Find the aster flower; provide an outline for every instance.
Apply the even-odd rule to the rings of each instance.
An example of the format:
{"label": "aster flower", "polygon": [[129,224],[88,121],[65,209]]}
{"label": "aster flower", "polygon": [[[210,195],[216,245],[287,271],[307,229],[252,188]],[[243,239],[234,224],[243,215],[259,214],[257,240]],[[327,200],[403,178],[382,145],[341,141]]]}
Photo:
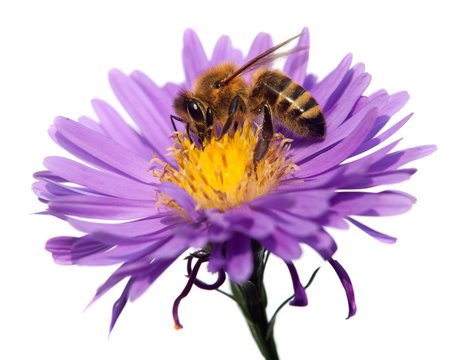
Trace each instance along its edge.
{"label": "aster flower", "polygon": [[[114,306],[110,326],[111,330],[128,300],[135,300],[175,261],[187,252],[187,284],[173,304],[173,315],[176,328],[182,327],[179,318],[179,304],[194,285],[204,289],[218,289],[229,277],[232,292],[230,296],[237,302],[263,355],[268,359],[278,359],[272,332],[276,316],[268,320],[263,275],[269,253],[281,259],[288,268],[294,291],[289,304],[304,307],[308,302],[305,289],[311,282],[303,286],[293,261],[301,256],[303,246],[309,246],[334,268],[346,292],[349,306],[348,318],[356,313],[356,304],[350,278],[340,263],[333,258],[338,246],[329,233],[329,228],[346,229],[352,224],[379,241],[392,244],[396,238],[368,227],[360,217],[397,215],[408,211],[415,202],[414,196],[395,190],[374,191],[377,186],[394,184],[408,179],[417,170],[403,166],[434,151],[434,145],[393,151],[401,140],[387,141],[411,118],[411,114],[392,123],[390,118],[408,102],[407,92],[388,94],[384,89],[365,96],[370,79],[362,64],[352,65],[351,55],[346,56],[332,72],[320,81],[313,74],[306,74],[308,51],[297,51],[288,56],[283,68],[284,73],[311,92],[321,106],[327,123],[326,136],[322,141],[297,137],[283,128],[278,129],[264,158],[254,165],[253,153],[261,131],[260,120],[247,121],[232,134],[220,138],[214,136],[205,146],[199,146],[184,129],[174,132],[170,121],[173,99],[181,88],[191,89],[196,78],[204,71],[225,61],[240,65],[272,46],[271,36],[262,33],[257,36],[246,56],[232,46],[229,37],[219,38],[210,59],[205,54],[198,36],[188,29],[184,37],[183,59],[186,78],[185,83],[159,86],[143,73],[136,71],[128,76],[117,70],[110,71],[109,79],[115,94],[136,125],[135,130],[106,102],[97,99],[92,102],[98,121],[84,116],[76,122],[60,116],[48,131],[53,140],[80,161],[54,156],[44,159],[45,170],[37,173],[33,190],[48,207],[45,213],[64,220],[83,233],[81,237],[61,236],[50,239],[45,246],[58,264],[101,265],[121,264],[97,290],[93,302],[123,280],[127,284]],[[217,274],[217,281],[209,285],[196,277],[200,268],[205,262],[210,272]],[[309,36],[306,28],[295,47],[309,49]]]}

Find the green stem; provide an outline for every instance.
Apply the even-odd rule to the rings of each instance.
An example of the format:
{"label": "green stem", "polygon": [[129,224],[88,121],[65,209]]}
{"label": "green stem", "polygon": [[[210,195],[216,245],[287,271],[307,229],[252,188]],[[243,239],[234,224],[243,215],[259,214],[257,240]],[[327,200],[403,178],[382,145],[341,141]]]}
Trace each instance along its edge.
{"label": "green stem", "polygon": [[266,311],[267,303],[267,298],[263,280],[264,271],[266,262],[266,257],[264,249],[255,242],[253,243],[254,265],[254,270],[252,275],[248,281],[240,284],[231,283],[231,288],[233,296],[240,308],[247,321],[248,326],[259,349],[266,360],[279,360],[277,349],[274,339],[272,326],[268,320]]}

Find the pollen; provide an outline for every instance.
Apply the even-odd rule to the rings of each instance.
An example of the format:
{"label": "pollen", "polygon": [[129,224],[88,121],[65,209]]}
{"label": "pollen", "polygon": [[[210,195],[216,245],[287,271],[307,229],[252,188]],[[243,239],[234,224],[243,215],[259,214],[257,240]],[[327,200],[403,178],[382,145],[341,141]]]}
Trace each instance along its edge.
{"label": "pollen", "polygon": [[[260,130],[255,128],[250,123],[246,122],[235,131],[234,135],[226,135],[220,139],[214,137],[203,145],[202,149],[196,144],[190,141],[185,133],[178,133],[174,138],[174,145],[169,149],[178,167],[167,164],[164,165],[164,172],[155,171],[155,176],[159,177],[161,182],[168,182],[178,185],[191,195],[196,202],[198,208],[208,209],[213,208],[221,211],[241,205],[261,196],[276,188],[279,184],[295,167],[294,163],[288,158],[289,140],[280,134],[275,134],[263,159],[256,163],[253,160],[254,150],[257,144]],[[164,204],[176,208],[172,201],[165,199]]]}

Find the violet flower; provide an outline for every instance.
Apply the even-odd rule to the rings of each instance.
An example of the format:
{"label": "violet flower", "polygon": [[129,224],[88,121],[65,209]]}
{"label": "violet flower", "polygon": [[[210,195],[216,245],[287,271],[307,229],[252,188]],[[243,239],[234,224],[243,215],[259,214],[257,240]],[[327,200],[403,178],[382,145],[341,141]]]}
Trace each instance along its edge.
{"label": "violet flower", "polygon": [[[173,313],[176,328],[182,327],[179,318],[179,304],[194,285],[204,289],[218,289],[228,277],[231,282],[232,297],[238,304],[265,359],[278,359],[273,333],[275,316],[268,320],[263,275],[269,253],[287,264],[294,291],[290,305],[305,306],[309,301],[293,261],[301,256],[302,246],[310,246],[334,268],[346,292],[349,306],[348,318],[355,314],[356,306],[352,284],[345,269],[333,257],[338,246],[327,230],[331,228],[346,229],[352,224],[381,242],[394,243],[396,238],[370,228],[359,217],[398,215],[408,211],[415,202],[414,196],[395,190],[375,191],[374,187],[406,181],[417,170],[403,166],[435,151],[435,145],[393,151],[401,140],[386,141],[411,119],[411,114],[395,122],[389,121],[408,101],[406,92],[390,94],[383,90],[364,96],[371,78],[362,64],[351,65],[351,55],[346,56],[332,72],[319,82],[313,74],[306,74],[308,51],[298,51],[288,56],[282,71],[310,91],[321,106],[327,122],[326,135],[323,141],[297,138],[283,129],[276,135],[266,156],[253,169],[252,154],[260,131],[255,122],[247,122],[234,135],[212,140],[202,150],[190,141],[183,130],[175,134],[169,120],[173,99],[181,88],[191,88],[197,76],[207,69],[226,61],[242,64],[272,46],[271,36],[262,33],[257,36],[246,56],[232,46],[228,37],[220,37],[209,60],[195,32],[187,30],[184,37],[183,59],[186,78],[185,84],[157,85],[142,72],[136,71],[128,76],[117,70],[110,71],[109,79],[116,96],[138,127],[134,129],[106,102],[97,99],[92,102],[98,121],[83,116],[78,122],[62,117],[56,119],[49,132],[52,139],[81,161],[54,156],[44,159],[45,171],[37,172],[33,190],[48,207],[45,213],[64,220],[83,233],[81,237],[61,236],[50,239],[45,246],[58,264],[99,265],[122,264],[97,290],[94,301],[120,282],[125,281],[127,285],[113,306],[111,330],[128,300],[135,300],[177,259],[187,252],[187,285],[174,302]],[[205,262],[210,272],[217,274],[217,282],[208,285],[197,278],[198,271]],[[309,49],[309,36],[306,28],[295,46]]]}

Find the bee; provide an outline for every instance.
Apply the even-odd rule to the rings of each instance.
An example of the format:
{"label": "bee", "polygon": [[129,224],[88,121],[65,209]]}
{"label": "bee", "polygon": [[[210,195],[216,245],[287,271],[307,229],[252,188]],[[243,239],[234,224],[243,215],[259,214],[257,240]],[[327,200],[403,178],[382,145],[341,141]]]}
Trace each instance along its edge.
{"label": "bee", "polygon": [[[299,34],[263,52],[240,67],[233,63],[223,63],[200,74],[195,81],[191,91],[183,90],[174,100],[173,107],[177,115],[171,115],[171,122],[176,131],[174,120],[185,123],[188,136],[192,142],[191,133],[194,133],[201,147],[206,146],[215,131],[217,125],[222,125],[221,138],[232,129],[236,130],[243,120],[263,113],[261,137],[258,141],[254,151],[253,159],[255,163],[259,161],[265,156],[274,133],[272,118],[285,128],[302,137],[324,138],[326,129],[326,122],[320,106],[310,92],[279,70],[266,67],[269,63],[278,58],[303,49],[298,48],[282,53],[276,53],[277,50],[303,34]],[[245,79],[244,74],[258,68],[249,84]]]}

